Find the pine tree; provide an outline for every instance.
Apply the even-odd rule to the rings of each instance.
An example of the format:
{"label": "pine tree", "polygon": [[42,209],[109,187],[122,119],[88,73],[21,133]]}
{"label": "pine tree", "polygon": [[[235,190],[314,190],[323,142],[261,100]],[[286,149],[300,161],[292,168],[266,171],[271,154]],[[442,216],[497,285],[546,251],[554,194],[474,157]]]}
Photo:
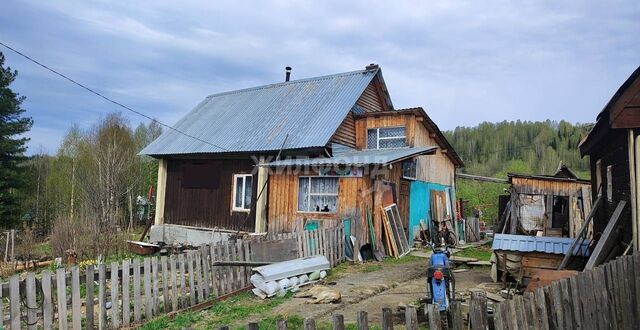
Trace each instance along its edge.
{"label": "pine tree", "polygon": [[27,167],[22,165],[26,158],[24,154],[26,150],[26,143],[30,140],[22,135],[29,131],[33,123],[32,118],[23,116],[24,110],[21,105],[25,98],[11,90],[10,86],[17,76],[17,72],[9,67],[4,67],[5,56],[0,52],[0,226],[9,227],[17,223],[20,215],[20,190],[25,184],[26,173]]}

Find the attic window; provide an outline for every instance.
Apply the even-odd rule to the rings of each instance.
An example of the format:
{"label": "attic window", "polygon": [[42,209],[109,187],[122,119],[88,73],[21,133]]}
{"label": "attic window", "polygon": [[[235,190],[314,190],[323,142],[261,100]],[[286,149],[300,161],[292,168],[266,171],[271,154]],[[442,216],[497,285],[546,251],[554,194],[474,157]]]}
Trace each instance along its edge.
{"label": "attic window", "polygon": [[298,202],[298,211],[303,212],[333,213],[337,213],[338,187],[339,178],[335,177],[299,177]]}
{"label": "attic window", "polygon": [[398,148],[407,147],[406,140],[405,127],[386,127],[384,128],[378,128],[368,129],[367,136],[367,149],[375,149]]}

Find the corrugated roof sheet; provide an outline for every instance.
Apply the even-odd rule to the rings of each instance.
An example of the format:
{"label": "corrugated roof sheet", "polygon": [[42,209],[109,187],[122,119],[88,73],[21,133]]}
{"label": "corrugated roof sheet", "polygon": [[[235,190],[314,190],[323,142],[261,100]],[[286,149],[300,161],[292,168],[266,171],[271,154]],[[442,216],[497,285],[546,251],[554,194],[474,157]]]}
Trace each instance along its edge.
{"label": "corrugated roof sheet", "polygon": [[370,149],[359,151],[347,151],[336,154],[332,157],[328,158],[304,158],[286,159],[272,162],[262,165],[267,166],[283,167],[288,166],[311,166],[334,165],[346,165],[359,166],[371,164],[386,165],[404,159],[419,155],[434,153],[438,148],[434,146],[432,147],[398,148],[392,149]]}
{"label": "corrugated roof sheet", "polygon": [[[557,237],[540,237],[523,235],[501,234],[495,234],[493,239],[492,250],[500,250],[524,252],[540,252],[554,254],[566,254],[570,247],[574,239],[573,238]],[[585,240],[581,246],[576,246],[574,253],[576,255],[588,255],[588,248],[589,240]]]}
{"label": "corrugated roof sheet", "polygon": [[279,150],[288,134],[285,149],[293,149],[325,146],[367,86],[379,71],[379,69],[357,71],[280,83],[212,95],[204,100],[174,126],[178,130],[223,148],[219,148],[172,130],[167,130],[157,139],[142,150],[140,154],[156,156],[176,154],[243,152]]}

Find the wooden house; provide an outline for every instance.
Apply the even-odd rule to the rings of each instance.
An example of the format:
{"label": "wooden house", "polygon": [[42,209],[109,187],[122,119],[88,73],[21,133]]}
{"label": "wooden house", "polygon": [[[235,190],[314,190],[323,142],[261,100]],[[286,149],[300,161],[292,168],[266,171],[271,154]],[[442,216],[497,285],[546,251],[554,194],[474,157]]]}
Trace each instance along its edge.
{"label": "wooden house", "polygon": [[[337,221],[349,219],[355,236],[365,242],[369,242],[367,214],[371,214],[375,239],[381,244],[382,236],[382,210],[392,204],[396,204],[410,242],[420,229],[420,223],[429,228],[432,220],[441,221],[455,218],[451,201],[455,199],[455,169],[463,164],[437,127],[422,108],[376,111],[362,111],[356,107],[352,111],[355,129],[350,133],[353,148],[339,147],[330,157],[280,160],[263,165],[272,169],[269,185],[269,229],[278,232],[289,232],[303,229],[308,224],[330,226]],[[304,191],[307,187],[321,180],[329,183],[331,196],[321,200],[312,190]],[[330,199],[329,208],[324,208],[326,199]]]}
{"label": "wooden house", "polygon": [[503,212],[502,227],[498,229],[503,233],[512,234],[535,235],[562,237],[574,237],[579,230],[586,216],[591,211],[591,200],[590,181],[580,179],[566,166],[561,164],[554,175],[529,175],[509,173],[508,177],[510,197],[509,202],[509,210]]}
{"label": "wooden house", "polygon": [[[589,156],[591,168],[591,181],[593,200],[596,201],[600,195],[602,200],[598,205],[593,220],[594,231],[597,236],[604,235],[602,239],[607,241],[601,252],[605,257],[620,255],[631,246],[637,251],[640,244],[639,231],[640,181],[640,67],[638,67],[616,92],[597,117],[595,125],[579,146],[582,156]],[[606,232],[607,225],[614,220],[613,231]],[[619,208],[619,212],[614,212]]]}
{"label": "wooden house", "polygon": [[167,130],[140,153],[160,159],[155,225],[166,225],[276,233],[289,232],[317,226],[327,226],[348,218],[352,219],[354,231],[360,227],[357,221],[366,221],[366,211],[372,213],[376,232],[380,234],[380,207],[396,202],[410,235],[422,220],[428,226],[432,214],[437,218],[454,217],[450,201],[454,200],[455,172],[463,163],[439,129],[422,108],[394,110],[380,67],[370,64],[363,70],[292,81],[211,95],[175,125],[175,130]]}

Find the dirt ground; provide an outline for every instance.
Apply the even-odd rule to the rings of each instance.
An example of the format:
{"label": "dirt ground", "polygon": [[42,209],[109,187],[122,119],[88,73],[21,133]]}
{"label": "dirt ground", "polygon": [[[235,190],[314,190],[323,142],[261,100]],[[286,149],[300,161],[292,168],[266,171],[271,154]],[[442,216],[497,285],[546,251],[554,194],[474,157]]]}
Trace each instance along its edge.
{"label": "dirt ground", "polygon": [[[335,312],[343,314],[345,319],[345,323],[355,323],[356,313],[361,310],[367,311],[369,322],[380,325],[383,306],[391,308],[396,316],[396,323],[400,324],[404,322],[404,315],[401,307],[418,302],[425,294],[427,258],[412,257],[409,261],[398,263],[372,263],[350,266],[341,271],[336,278],[329,278],[326,284],[341,291],[342,301],[336,304],[309,304],[305,303],[306,298],[292,298],[277,307],[270,313],[285,316],[298,315],[305,318],[312,317],[319,321],[331,322],[331,315]],[[488,268],[474,268],[455,274],[457,297],[468,297],[468,290],[476,287],[482,283],[491,282]]]}

